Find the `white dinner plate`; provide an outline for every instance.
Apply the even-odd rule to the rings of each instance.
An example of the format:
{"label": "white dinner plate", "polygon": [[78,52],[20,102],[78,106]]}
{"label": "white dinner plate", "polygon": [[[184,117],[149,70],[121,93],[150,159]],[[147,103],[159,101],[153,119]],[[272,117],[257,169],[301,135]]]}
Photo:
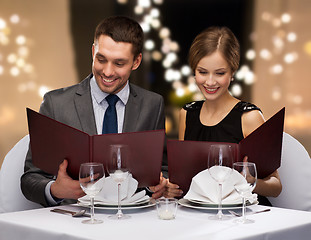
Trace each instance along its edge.
{"label": "white dinner plate", "polygon": [[[211,210],[218,210],[218,204],[210,204],[206,203],[202,204],[194,202],[192,202],[186,199],[183,198],[178,201],[181,206],[198,209]],[[223,210],[236,209],[242,208],[242,204],[223,204],[222,207]],[[247,206],[257,205],[258,203],[258,201],[252,204],[248,202],[246,205]]]}
{"label": "white dinner plate", "polygon": [[[150,197],[149,196],[145,196],[140,200],[138,200],[133,202],[129,202],[123,203],[121,201],[121,205],[122,207],[131,206],[144,204],[150,201]],[[117,203],[113,202],[106,202],[96,201],[95,199],[94,204],[96,205],[113,206],[117,206]],[[86,200],[77,200],[80,202],[86,205],[89,205],[90,203],[90,201]]]}
{"label": "white dinner plate", "polygon": [[[155,206],[155,201],[152,199],[147,199],[147,200],[128,205],[121,205],[122,209],[124,210],[137,209],[150,207]],[[114,204],[107,204],[100,203],[96,204],[95,203],[94,208],[97,209],[110,210],[114,210],[118,209],[118,206]],[[78,202],[78,205],[85,207],[90,207],[90,204],[86,202]]]}

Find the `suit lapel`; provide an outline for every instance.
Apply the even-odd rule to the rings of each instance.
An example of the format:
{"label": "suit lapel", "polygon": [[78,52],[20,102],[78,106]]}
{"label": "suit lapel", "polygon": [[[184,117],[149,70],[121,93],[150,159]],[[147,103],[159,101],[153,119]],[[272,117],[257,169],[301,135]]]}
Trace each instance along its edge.
{"label": "suit lapel", "polygon": [[92,76],[93,75],[89,75],[88,77],[81,82],[78,89],[77,90],[74,101],[75,101],[75,105],[79,119],[81,124],[82,130],[90,135],[94,135],[97,134],[95,119],[93,108],[92,100],[90,90],[90,80]]}
{"label": "suit lapel", "polygon": [[126,105],[125,109],[125,113],[123,127],[123,132],[135,132],[137,128],[136,128],[138,121],[140,113],[141,105],[141,100],[139,96],[138,96],[136,92],[130,84],[130,93],[128,102]]}

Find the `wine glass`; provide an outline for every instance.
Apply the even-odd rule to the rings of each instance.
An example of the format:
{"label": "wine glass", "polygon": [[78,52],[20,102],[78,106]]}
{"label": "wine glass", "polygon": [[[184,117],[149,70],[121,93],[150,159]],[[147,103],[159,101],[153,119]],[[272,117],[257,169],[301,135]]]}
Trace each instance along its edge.
{"label": "wine glass", "polygon": [[110,162],[108,165],[107,170],[112,179],[117,183],[118,187],[118,210],[116,214],[108,217],[111,219],[118,219],[116,220],[127,219],[131,217],[128,215],[123,214],[121,208],[120,190],[121,184],[122,182],[127,179],[128,175],[130,174],[128,169],[127,166],[127,160],[129,156],[129,147],[126,145],[117,144],[115,145],[111,145],[111,153]]}
{"label": "wine glass", "polygon": [[217,220],[226,220],[230,218],[230,217],[223,214],[222,211],[222,187],[223,183],[227,180],[232,172],[233,157],[233,153],[230,145],[220,144],[216,144],[218,145],[211,145],[210,148],[208,156],[208,169],[211,176],[218,184],[219,188],[218,208],[218,212],[216,216],[211,216],[210,219]]}
{"label": "wine glass", "polygon": [[98,224],[104,222],[101,220],[95,219],[94,216],[94,199],[97,194],[102,190],[104,182],[104,176],[105,176],[103,164],[99,163],[84,163],[80,165],[79,178],[79,182],[82,189],[90,198],[91,202],[91,218],[87,220],[83,220],[82,223],[89,224]]}
{"label": "wine glass", "polygon": [[255,220],[246,219],[245,215],[246,203],[246,197],[250,195],[255,187],[256,186],[257,178],[257,172],[255,163],[247,162],[237,162],[233,164],[233,169],[237,171],[244,177],[246,181],[242,183],[237,184],[234,186],[236,190],[240,195],[242,198],[243,203],[242,208],[242,218],[238,219],[236,219],[236,222],[243,223],[253,223],[254,221]]}

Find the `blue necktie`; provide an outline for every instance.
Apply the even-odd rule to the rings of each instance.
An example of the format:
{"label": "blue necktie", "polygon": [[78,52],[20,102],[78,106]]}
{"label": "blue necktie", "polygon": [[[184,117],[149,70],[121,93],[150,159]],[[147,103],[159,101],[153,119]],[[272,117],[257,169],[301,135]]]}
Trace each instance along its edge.
{"label": "blue necktie", "polygon": [[116,110],[116,106],[115,108],[116,103],[119,99],[119,97],[113,94],[111,94],[107,96],[106,99],[109,105],[105,112],[103,124],[102,134],[113,133],[118,133],[117,115]]}

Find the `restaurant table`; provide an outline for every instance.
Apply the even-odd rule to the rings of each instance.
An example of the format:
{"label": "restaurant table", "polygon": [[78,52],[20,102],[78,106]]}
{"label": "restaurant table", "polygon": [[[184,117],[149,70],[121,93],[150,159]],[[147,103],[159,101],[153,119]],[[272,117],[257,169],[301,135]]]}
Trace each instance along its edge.
{"label": "restaurant table", "polygon": [[[189,239],[193,240],[200,239],[271,239],[276,240],[297,239],[301,240],[306,239],[311,239],[311,212],[293,210],[271,207],[271,211],[257,214],[250,214],[246,217],[256,222],[249,224],[240,224],[233,221],[237,218],[232,216],[231,220],[217,221],[208,219],[209,216],[216,214],[216,210],[208,210],[194,209],[181,206],[178,206],[177,215],[175,219],[171,220],[162,220],[157,217],[156,206],[152,206],[147,208],[141,209],[126,210],[125,213],[131,215],[131,219],[121,220],[111,220],[107,216],[116,213],[116,210],[108,210],[96,209],[95,213],[95,217],[104,221],[104,223],[92,225],[80,223],[85,217],[74,218],[68,215],[50,212],[51,208],[43,208],[32,210],[0,214],[0,240],[13,240],[17,239],[28,240],[53,240],[60,239],[64,240],[89,239],[145,239],[168,239],[173,240],[178,239]],[[257,205],[249,207],[248,212],[268,208],[264,206]],[[81,209],[81,207],[76,205],[60,206],[66,209]]]}

